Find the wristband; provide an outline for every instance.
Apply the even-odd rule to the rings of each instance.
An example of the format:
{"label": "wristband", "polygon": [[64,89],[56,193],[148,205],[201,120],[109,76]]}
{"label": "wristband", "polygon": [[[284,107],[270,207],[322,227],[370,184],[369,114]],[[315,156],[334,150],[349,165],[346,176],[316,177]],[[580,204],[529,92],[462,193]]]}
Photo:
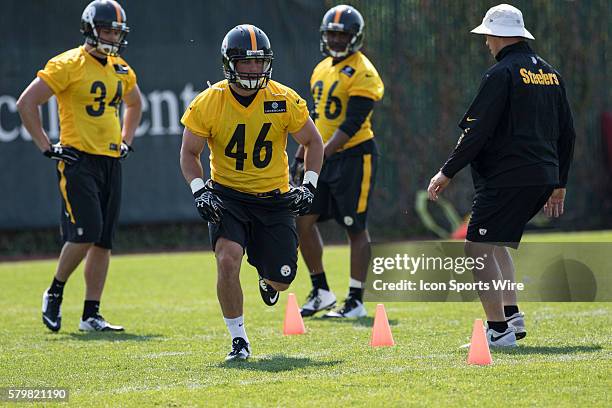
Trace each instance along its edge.
{"label": "wristband", "polygon": [[307,184],[308,183],[312,184],[316,189],[318,180],[319,175],[315,172],[310,170],[305,172],[303,179],[303,184]]}
{"label": "wristband", "polygon": [[201,189],[205,187],[205,184],[202,178],[196,178],[192,180],[190,184],[191,189],[194,194]]}

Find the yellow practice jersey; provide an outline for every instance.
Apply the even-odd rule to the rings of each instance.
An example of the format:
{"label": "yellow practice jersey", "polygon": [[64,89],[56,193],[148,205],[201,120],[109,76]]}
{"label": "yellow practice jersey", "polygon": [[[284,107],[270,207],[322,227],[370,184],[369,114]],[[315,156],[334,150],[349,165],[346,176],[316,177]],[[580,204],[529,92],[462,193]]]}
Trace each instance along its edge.
{"label": "yellow practice jersey", "polygon": [[107,57],[107,64],[103,65],[91,55],[82,46],[63,53],[49,60],[44,69],[39,71],[37,75],[52,89],[58,100],[60,121],[60,143],[88,153],[116,157],[120,156],[121,128],[119,117],[119,110],[123,95],[130,92],[136,84],[136,75],[121,57]]}
{"label": "yellow practice jersey", "polygon": [[[327,142],[346,118],[346,109],[349,97],[354,96],[366,97],[378,102],[384,95],[384,85],[376,69],[366,56],[360,52],[356,52],[345,59],[334,65],[332,57],[327,57],[316,66],[312,74],[310,83],[315,106],[315,123],[324,141]],[[374,137],[371,127],[371,112],[360,128],[340,150],[350,148]]]}
{"label": "yellow practice jersey", "polygon": [[265,89],[259,90],[254,100],[246,107],[240,104],[232,94],[228,82],[224,80],[213,85],[196,97],[183,115],[181,122],[194,134],[206,138],[210,151],[211,178],[222,185],[247,193],[261,193],[279,190],[283,193],[289,191],[288,176],[288,162],[286,150],[288,132],[292,133],[301,130],[308,119],[308,111],[306,103],[294,90],[274,81],[270,81]]}

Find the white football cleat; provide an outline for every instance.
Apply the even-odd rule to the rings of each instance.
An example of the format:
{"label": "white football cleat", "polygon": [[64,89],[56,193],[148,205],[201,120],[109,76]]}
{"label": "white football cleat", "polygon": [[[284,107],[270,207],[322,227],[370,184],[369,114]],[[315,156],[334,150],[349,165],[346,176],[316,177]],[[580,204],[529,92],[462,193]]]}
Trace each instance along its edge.
{"label": "white football cleat", "polygon": [[324,310],[328,310],[332,308],[336,303],[336,297],[331,291],[318,288],[313,288],[308,296],[307,301],[302,307],[301,312],[301,316],[306,317],[311,316],[320,311]]}
{"label": "white football cleat", "polygon": [[517,347],[515,332],[512,328],[508,327],[508,329],[502,333],[500,333],[492,329],[487,329],[486,334],[488,343],[490,347]]}
{"label": "white football cleat", "polygon": [[104,331],[119,332],[124,331],[123,326],[113,325],[107,322],[100,314],[86,319],[85,321],[81,320],[79,326],[79,331]]}
{"label": "white football cleat", "polygon": [[345,299],[344,305],[340,308],[336,310],[330,312],[324,315],[324,318],[358,318],[367,316],[367,313],[365,307],[362,302],[350,296]]}
{"label": "white football cleat", "polygon": [[524,318],[524,313],[518,312],[507,318],[506,321],[509,327],[513,329],[517,340],[523,339],[526,335],[525,323]]}

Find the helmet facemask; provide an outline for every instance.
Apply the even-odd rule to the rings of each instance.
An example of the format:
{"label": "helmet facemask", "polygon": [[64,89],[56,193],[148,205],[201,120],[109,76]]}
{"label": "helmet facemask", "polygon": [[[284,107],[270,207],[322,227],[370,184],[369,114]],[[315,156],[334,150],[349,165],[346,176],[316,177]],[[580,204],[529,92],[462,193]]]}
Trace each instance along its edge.
{"label": "helmet facemask", "polygon": [[[261,53],[261,55],[255,55],[246,58],[242,57],[225,58],[224,71],[226,79],[231,83],[234,83],[244,89],[251,90],[256,90],[265,88],[271,78],[273,57],[269,56],[264,56],[263,51],[253,51],[253,53]],[[238,61],[245,61],[247,60],[255,60],[262,61],[262,68],[261,72],[239,72],[237,68]]]}
{"label": "helmet facemask", "polygon": [[[326,30],[321,32],[321,44],[324,49],[328,54],[334,58],[343,58],[347,56],[352,53],[356,52],[360,47],[356,47],[358,36],[347,32],[342,30]],[[330,32],[340,32],[345,33],[350,35],[349,39],[345,43],[344,47],[340,49],[337,47],[333,47],[334,45],[339,44],[338,42],[332,43],[329,41],[328,34]]]}
{"label": "helmet facemask", "polygon": [[[95,44],[90,44],[96,47],[94,48],[102,54],[109,56],[119,56],[121,52],[127,45],[126,37],[129,32],[129,28],[123,24],[113,22],[112,26],[100,25],[93,28],[93,33],[95,37]],[[119,38],[116,42],[105,40],[100,37],[99,30],[105,28],[122,31]]]}

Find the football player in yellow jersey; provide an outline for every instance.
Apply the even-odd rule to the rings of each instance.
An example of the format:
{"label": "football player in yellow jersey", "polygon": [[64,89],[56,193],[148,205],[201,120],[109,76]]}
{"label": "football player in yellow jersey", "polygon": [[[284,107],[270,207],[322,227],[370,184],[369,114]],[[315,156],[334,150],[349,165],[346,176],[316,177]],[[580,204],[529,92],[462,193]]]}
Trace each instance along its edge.
{"label": "football player in yellow jersey", "polygon": [[[272,306],[279,300],[279,291],[286,290],[295,277],[297,268],[297,238],[295,217],[307,212],[313,200],[323,156],[323,141],[309,115],[305,100],[290,88],[271,80],[273,54],[268,37],[261,29],[244,23],[230,30],[224,38],[221,49],[225,80],[212,85],[193,100],[181,119],[185,127],[181,151],[181,167],[185,178],[191,187],[198,212],[208,223],[211,242],[217,262],[217,294],[224,318],[232,339],[232,348],[225,360],[244,360],[250,356],[250,344],[245,330],[243,314],[243,296],[239,277],[241,262],[245,249],[250,263],[258,270],[260,295],[267,305]],[[288,132],[305,148],[305,171],[302,186],[290,188],[286,149]],[[210,153],[211,180],[204,182],[200,156],[207,143]]]}
{"label": "football player in yellow jersey", "polygon": [[[315,222],[333,218],[346,229],[350,244],[350,270],[349,293],[344,303],[337,310],[327,313],[324,317],[362,317],[367,314],[363,304],[363,290],[370,257],[370,239],[366,225],[366,218],[377,167],[377,152],[370,120],[374,104],[383,97],[384,85],[375,67],[360,50],[363,39],[364,21],[359,12],[351,6],[341,5],[332,8],[324,15],[320,29],[321,33],[320,48],[326,58],[315,67],[311,79],[311,86],[314,102],[313,118],[325,144],[325,160],[314,201],[310,213],[297,220],[300,249],[303,257],[310,271],[313,287],[302,309],[302,316],[310,316],[320,311],[331,309],[336,303],[336,298],[328,285],[322,261],[323,243]],[[298,149],[291,171],[293,183],[298,183],[302,176],[302,149]]]}
{"label": "football player in yellow jersey", "polygon": [[[81,17],[81,31],[85,37],[85,45],[65,52],[51,59],[22,94],[17,104],[22,121],[37,146],[46,157],[56,160],[62,204],[61,230],[64,242],[52,284],[43,294],[42,317],[44,324],[53,332],[61,328],[61,306],[64,285],[72,273],[86,256],[84,272],[86,285],[84,310],[79,327],[81,331],[122,331],[123,327],[109,324],[99,313],[99,306],[108,270],[113,238],[119,214],[121,195],[121,160],[128,156],[135,131],[141,118],[141,99],[134,72],[119,55],[127,44],[125,38],[129,30],[124,10],[114,0],[95,0],[86,7]],[[56,95],[59,106],[61,134],[59,143],[52,145],[41,125],[38,106],[46,102],[52,95]],[[126,105],[122,128],[118,114],[123,101]]]}

